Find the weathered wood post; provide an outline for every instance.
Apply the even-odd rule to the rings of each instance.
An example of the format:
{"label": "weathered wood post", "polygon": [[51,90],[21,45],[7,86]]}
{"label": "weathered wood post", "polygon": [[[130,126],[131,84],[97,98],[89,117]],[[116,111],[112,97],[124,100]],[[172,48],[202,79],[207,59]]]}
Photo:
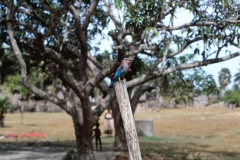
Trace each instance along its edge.
{"label": "weathered wood post", "polygon": [[128,94],[127,90],[126,83],[125,81],[115,82],[115,90],[116,94],[120,109],[121,115],[123,120],[123,124],[126,136],[129,154],[130,160],[142,160],[137,134],[134,120],[132,112]]}

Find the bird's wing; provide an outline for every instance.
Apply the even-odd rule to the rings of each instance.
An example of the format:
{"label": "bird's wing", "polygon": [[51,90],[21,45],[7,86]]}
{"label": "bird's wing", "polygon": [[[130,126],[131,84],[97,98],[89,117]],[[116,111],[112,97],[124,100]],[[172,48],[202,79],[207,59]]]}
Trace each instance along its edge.
{"label": "bird's wing", "polygon": [[119,77],[123,71],[123,66],[120,66],[117,70],[115,74],[114,78]]}

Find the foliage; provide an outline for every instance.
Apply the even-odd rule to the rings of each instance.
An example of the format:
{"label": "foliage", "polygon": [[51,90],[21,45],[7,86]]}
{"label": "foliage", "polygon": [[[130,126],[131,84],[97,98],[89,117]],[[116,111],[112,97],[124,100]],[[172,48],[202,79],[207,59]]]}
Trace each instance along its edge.
{"label": "foliage", "polygon": [[135,57],[135,58],[131,66],[131,68],[129,72],[130,73],[125,76],[127,80],[129,80],[139,77],[143,74],[147,72],[149,69],[149,65],[143,61],[145,61],[145,60],[141,58],[139,56]]}
{"label": "foliage", "polygon": [[219,90],[213,77],[213,75],[209,75],[202,73],[202,76],[201,73],[199,73],[198,77],[197,75],[196,86],[199,86],[196,89],[196,93],[197,95],[204,94],[208,95],[213,94],[217,94],[217,95],[219,94]]}
{"label": "foliage", "polygon": [[21,76],[19,75],[14,75],[12,76],[8,76],[7,80],[6,85],[8,85],[8,86],[12,92],[18,92],[23,96],[27,95],[28,91],[25,87],[20,84],[20,80]]}
{"label": "foliage", "polygon": [[[22,85],[21,84],[20,82],[21,76],[17,74],[13,75],[11,75],[7,76],[6,80],[6,84],[10,89],[13,92],[17,92],[21,94],[24,98],[33,96],[35,95],[33,94]],[[28,79],[31,84],[43,89],[44,88],[45,88],[52,84],[52,80],[49,79],[47,75],[39,71],[35,69],[37,68],[30,68],[29,73]]]}
{"label": "foliage", "polygon": [[237,82],[235,83],[240,84],[240,69],[238,69],[238,71],[234,76],[234,82]]}
{"label": "foliage", "polygon": [[4,43],[0,43],[0,46],[3,48],[0,48],[0,84],[3,84],[5,82],[6,78],[8,75],[12,75],[19,74],[19,64],[18,66],[16,58],[13,54],[13,51],[7,47],[5,47],[7,46],[2,44]]}
{"label": "foliage", "polygon": [[157,80],[156,82],[157,84],[160,88],[160,93],[164,96],[176,97],[176,101],[180,100],[181,99],[185,102],[189,100],[193,100],[193,96],[196,96],[202,94],[210,95],[211,94],[218,94],[218,88],[214,79],[212,75],[207,74],[204,70],[200,69],[192,69],[194,70],[182,71],[177,72],[161,77],[158,82]]}
{"label": "foliage", "polygon": [[240,89],[237,87],[236,86],[234,90],[227,90],[221,99],[222,100],[225,102],[226,102],[230,104],[235,104],[238,108],[240,105]]}
{"label": "foliage", "polygon": [[96,59],[101,63],[104,68],[110,65],[111,61],[111,58],[109,52],[106,50],[101,54],[96,55]]}
{"label": "foliage", "polygon": [[[230,44],[234,44],[233,40],[237,42],[235,45],[239,44],[239,39],[234,39],[237,38],[232,35],[232,33],[237,34],[238,34],[238,26],[234,25],[226,25],[225,19],[232,19],[236,18],[237,14],[235,11],[238,9],[236,5],[237,2],[233,2],[232,0],[214,1],[169,1],[163,0],[151,1],[146,1],[127,2],[119,0],[115,2],[117,7],[120,10],[123,6],[125,27],[129,29],[133,35],[138,37],[138,39],[149,39],[149,37],[163,37],[162,43],[161,47],[166,46],[164,43],[168,42],[163,38],[168,38],[171,33],[171,27],[169,27],[173,25],[173,19],[177,17],[177,12],[180,12],[182,10],[187,10],[193,14],[192,24],[188,25],[184,25],[178,28],[182,34],[172,34],[174,43],[176,43],[179,50],[186,43],[191,43],[200,40],[200,38],[203,43],[203,51],[198,46],[194,51],[195,56],[201,54],[202,59],[206,59],[214,54],[220,55],[218,51],[211,52],[212,46],[216,46],[222,48],[229,45],[228,41],[231,41]],[[163,23],[163,19],[167,18],[168,16],[171,17],[169,24]],[[221,23],[211,25],[213,24],[206,24],[216,20]],[[226,33],[225,30],[231,30],[232,32],[231,34]],[[203,25],[201,24],[205,22],[207,23]],[[147,34],[149,36],[143,36]],[[230,52],[228,49],[226,52]],[[163,32],[168,31],[170,32]]]}
{"label": "foliage", "polygon": [[226,88],[227,85],[231,83],[231,73],[229,69],[227,68],[222,68],[220,72],[219,73],[219,79],[218,77],[220,86],[222,89]]}

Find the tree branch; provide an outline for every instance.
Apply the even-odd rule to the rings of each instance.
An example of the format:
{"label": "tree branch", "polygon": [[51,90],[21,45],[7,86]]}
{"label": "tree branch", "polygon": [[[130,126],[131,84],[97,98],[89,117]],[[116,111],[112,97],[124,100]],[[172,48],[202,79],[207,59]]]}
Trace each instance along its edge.
{"label": "tree branch", "polygon": [[104,3],[108,11],[108,13],[112,20],[115,26],[118,31],[123,31],[122,24],[118,21],[117,20],[113,14],[112,10],[111,9],[111,5],[110,4],[105,1],[107,0],[103,0]]}
{"label": "tree branch", "polygon": [[89,54],[88,53],[88,58],[93,64],[94,62],[94,64],[99,70],[103,70],[104,69],[102,65],[97,61],[95,57],[94,57]]}
{"label": "tree branch", "polygon": [[91,93],[94,87],[95,86],[106,77],[115,71],[118,66],[118,59],[114,59],[116,60],[108,67],[110,68],[107,68],[101,71],[99,71],[96,73],[94,74],[96,75],[89,80],[88,81],[86,85],[86,91],[89,95]]}
{"label": "tree branch", "polygon": [[107,109],[116,98],[115,90],[113,88],[112,91],[111,89],[109,93],[102,101],[101,99],[101,103],[92,111],[94,119],[93,118],[93,122],[99,121],[98,120],[99,118],[104,111],[105,110]]}
{"label": "tree branch", "polygon": [[158,71],[153,72],[151,75],[144,75],[138,78],[134,79],[130,81],[128,81],[127,85],[128,87],[132,87],[143,84],[144,83],[158,77],[172,73],[176,71],[192,68],[200,67],[201,66],[205,66],[216,63],[222,62],[236,57],[240,56],[240,51],[232,54],[230,54],[230,55],[215,59],[209,59],[207,60],[194,62],[186,64],[182,64],[175,67],[173,67],[166,69],[161,73]]}
{"label": "tree branch", "polygon": [[[189,27],[198,26],[209,26],[213,25],[214,26],[218,26],[222,24],[220,23],[227,22],[232,24],[236,24],[240,22],[240,21],[228,20],[223,20],[219,22],[207,21],[201,21],[186,23],[175,27],[171,27],[161,28],[159,29],[170,31],[177,30]],[[161,27],[163,26],[158,26]]]}
{"label": "tree branch", "polygon": [[6,23],[10,22],[16,25],[18,25],[23,26],[36,36],[37,36],[38,32],[33,29],[32,26],[24,22],[18,21],[14,19],[9,18],[9,19],[2,18],[1,20],[0,18],[0,24]]}
{"label": "tree branch", "polygon": [[[97,86],[103,94],[103,98],[105,98],[108,93],[109,89],[108,91],[108,87],[106,83],[105,84],[103,79],[102,81],[97,84]],[[87,62],[88,66],[91,71],[93,76],[91,77],[96,76],[96,74],[99,70],[98,69],[92,61],[88,60]]]}
{"label": "tree branch", "polygon": [[100,0],[93,0],[88,10],[88,12],[86,16],[85,20],[83,24],[83,29],[86,30],[87,30],[88,26],[90,22],[90,20],[94,10],[95,10],[99,1]]}
{"label": "tree branch", "polygon": [[[12,47],[13,47],[14,53],[17,58],[21,68],[21,83],[30,91],[37,95],[54,103],[59,106],[68,113],[70,113],[72,109],[72,108],[69,107],[69,105],[67,105],[67,101],[61,100],[55,96],[37,88],[29,83],[27,79],[27,71],[26,64],[23,58],[20,50],[13,35],[12,23],[8,22],[7,25],[8,32],[10,39]],[[10,6],[8,11],[7,18],[8,20],[10,17],[11,8]],[[12,3],[8,4],[11,6]]]}
{"label": "tree branch", "polygon": [[134,95],[131,99],[131,103],[132,111],[135,112],[136,108],[140,98],[144,92],[145,93],[147,91],[149,91],[150,93],[151,90],[156,88],[156,86],[154,86],[149,83],[147,84],[142,85],[136,90]]}

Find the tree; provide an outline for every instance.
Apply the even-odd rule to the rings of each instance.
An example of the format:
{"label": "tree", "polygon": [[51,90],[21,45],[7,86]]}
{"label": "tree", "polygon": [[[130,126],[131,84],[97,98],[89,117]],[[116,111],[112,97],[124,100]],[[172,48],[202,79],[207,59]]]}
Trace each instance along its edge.
{"label": "tree", "polygon": [[0,98],[0,127],[4,127],[4,121],[5,115],[7,112],[7,110],[9,107],[8,97],[2,97],[4,98]]}
{"label": "tree", "polygon": [[207,74],[207,72],[200,68],[197,68],[189,70],[175,72],[161,77],[154,80],[154,84],[158,87],[156,91],[158,96],[157,98],[159,98],[159,96],[166,97],[170,98],[170,99],[174,98],[177,105],[178,104],[183,102],[185,105],[192,105],[194,100],[194,96],[198,96],[199,95],[204,94],[208,96],[211,94],[218,94],[218,88],[212,75]]}
{"label": "tree", "polygon": [[[202,0],[194,1],[169,1],[163,0],[151,1],[123,1],[119,0],[111,1],[85,0],[81,1],[71,0],[56,0],[52,1],[46,0],[35,1],[29,0],[10,1],[4,0],[0,2],[1,11],[0,28],[1,42],[7,44],[13,51],[21,68],[21,83],[30,91],[37,95],[54,103],[60,107],[72,117],[74,125],[77,145],[77,159],[89,160],[94,158],[91,134],[93,125],[102,113],[116,98],[114,90],[109,90],[104,79],[113,75],[123,57],[129,57],[133,59],[139,56],[149,69],[138,76],[131,76],[127,84],[129,89],[143,84],[150,85],[149,81],[181,70],[203,66],[224,61],[239,56],[240,52],[233,53],[223,50],[230,46],[237,47],[239,43],[239,9],[236,1],[228,0],[218,1],[214,0],[206,1]],[[63,98],[57,97],[55,93],[47,88],[38,87],[28,81],[28,72],[30,68],[38,70],[46,75],[55,88],[64,94]],[[110,42],[113,50],[110,54],[111,63],[105,67],[93,55],[102,47],[101,40],[106,36],[111,37]],[[94,88],[98,88],[105,97],[93,112],[89,100]],[[187,24],[175,24],[175,18],[180,10],[187,10],[194,16]],[[137,91],[130,102],[135,104],[143,90],[143,85],[141,90]],[[113,29],[108,28],[113,23]],[[103,32],[108,30],[108,36]],[[174,48],[173,52],[169,48]],[[180,63],[176,63],[179,59]]]}
{"label": "tree", "polygon": [[238,72],[234,75],[235,79],[234,77],[234,82],[238,84],[239,86],[240,82],[240,69],[238,69]]}
{"label": "tree", "polygon": [[227,68],[222,68],[220,72],[219,73],[219,78],[218,76],[220,86],[221,94],[222,96],[223,94],[223,93],[225,90],[227,85],[231,83],[231,73],[229,69]]}
{"label": "tree", "polygon": [[225,102],[226,102],[228,106],[231,105],[233,106],[231,107],[232,109],[236,107],[239,107],[240,105],[240,90],[237,86],[232,89],[234,90],[227,90],[221,99]]}
{"label": "tree", "polygon": [[238,83],[234,84],[231,90],[227,90],[225,93],[221,98],[221,100],[227,103],[227,106],[231,108],[232,109],[236,108],[234,107],[239,107],[240,105],[240,89],[238,84],[236,84]]}

